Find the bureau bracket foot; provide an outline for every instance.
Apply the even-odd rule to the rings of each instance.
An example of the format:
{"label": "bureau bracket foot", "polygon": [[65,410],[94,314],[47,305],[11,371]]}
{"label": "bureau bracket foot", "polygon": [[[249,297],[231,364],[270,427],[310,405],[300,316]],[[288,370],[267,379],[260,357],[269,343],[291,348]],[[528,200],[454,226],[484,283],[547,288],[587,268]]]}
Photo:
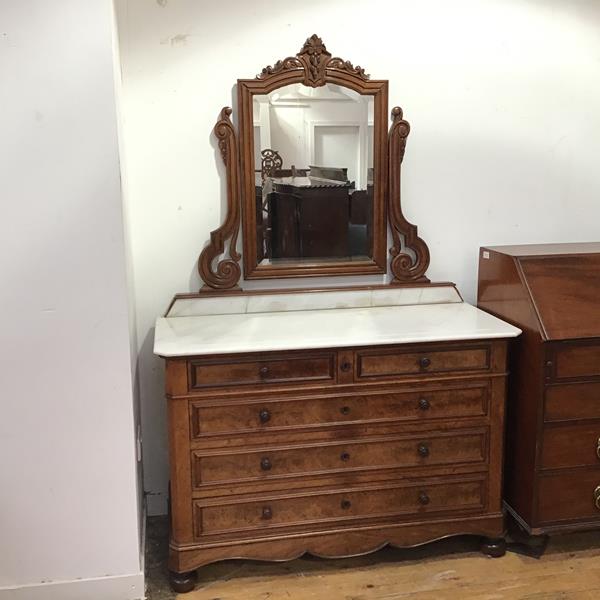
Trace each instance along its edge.
{"label": "bureau bracket foot", "polygon": [[486,555],[493,558],[498,558],[504,556],[506,552],[506,542],[504,538],[483,538],[481,545],[481,552]]}
{"label": "bureau bracket foot", "polygon": [[516,537],[511,535],[512,540],[507,546],[509,551],[534,558],[539,559],[544,555],[548,544],[549,538],[547,535],[532,535],[524,537]]}
{"label": "bureau bracket foot", "polygon": [[196,581],[196,571],[192,571],[180,573],[169,571],[169,581],[171,589],[175,592],[180,593],[184,593],[192,591],[194,589]]}

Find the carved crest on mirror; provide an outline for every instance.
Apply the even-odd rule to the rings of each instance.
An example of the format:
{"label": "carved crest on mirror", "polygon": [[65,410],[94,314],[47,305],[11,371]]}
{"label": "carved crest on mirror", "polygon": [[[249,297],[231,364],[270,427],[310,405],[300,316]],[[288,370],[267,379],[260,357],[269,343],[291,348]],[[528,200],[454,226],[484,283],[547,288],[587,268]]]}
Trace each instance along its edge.
{"label": "carved crest on mirror", "polygon": [[[387,271],[388,255],[386,249],[389,223],[392,245],[389,249],[391,284],[427,283],[426,272],[429,262],[429,251],[424,241],[418,237],[417,227],[407,221],[402,212],[400,197],[401,165],[410,128],[399,107],[392,109],[392,123],[388,131],[387,80],[370,80],[363,68],[331,54],[317,35],[309,37],[297,55],[288,57],[264,68],[256,78],[238,80],[238,134],[231,120],[232,109],[224,108],[214,129],[227,177],[227,215],[222,225],[211,233],[209,242],[200,255],[198,268],[207,290],[238,290],[242,272],[237,244],[240,226],[243,230],[244,278],[249,280],[291,277],[381,274]],[[293,122],[298,129],[280,133]],[[295,147],[288,144],[291,138],[298,140]]]}

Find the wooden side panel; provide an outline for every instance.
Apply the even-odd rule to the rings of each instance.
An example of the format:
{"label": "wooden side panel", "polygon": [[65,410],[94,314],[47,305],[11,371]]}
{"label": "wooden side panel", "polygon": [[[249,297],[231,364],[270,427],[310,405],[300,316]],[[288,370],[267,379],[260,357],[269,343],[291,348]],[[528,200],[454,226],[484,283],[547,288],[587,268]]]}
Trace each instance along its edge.
{"label": "wooden side panel", "polygon": [[530,525],[535,521],[535,477],[538,433],[541,427],[543,385],[544,381],[542,340],[538,321],[527,290],[521,278],[517,263],[513,258],[483,247],[480,252],[479,271],[478,307],[522,329],[522,335],[510,343],[510,370],[507,405],[505,468],[505,498],[512,508]]}

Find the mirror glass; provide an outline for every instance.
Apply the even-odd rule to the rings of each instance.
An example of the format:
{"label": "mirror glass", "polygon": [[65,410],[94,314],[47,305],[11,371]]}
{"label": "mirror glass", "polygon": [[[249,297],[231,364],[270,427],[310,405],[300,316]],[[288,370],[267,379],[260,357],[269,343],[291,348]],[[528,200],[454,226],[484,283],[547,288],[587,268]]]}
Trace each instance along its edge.
{"label": "mirror glass", "polygon": [[372,230],[374,189],[373,184],[373,96],[360,94],[348,88],[330,83],[314,89],[298,83],[282,87],[268,94],[253,96],[253,122],[258,264],[275,264],[289,262],[326,262],[370,259],[373,253]]}

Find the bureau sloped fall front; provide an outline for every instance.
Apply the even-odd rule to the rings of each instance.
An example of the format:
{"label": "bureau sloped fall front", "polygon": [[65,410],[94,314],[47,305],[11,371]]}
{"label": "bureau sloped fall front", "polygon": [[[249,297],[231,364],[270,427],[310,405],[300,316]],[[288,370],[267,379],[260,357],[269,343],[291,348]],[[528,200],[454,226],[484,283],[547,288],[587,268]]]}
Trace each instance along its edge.
{"label": "bureau sloped fall front", "polygon": [[[170,443],[172,532],[169,564],[175,589],[190,589],[196,568],[214,561],[232,558],[288,560],[308,552],[321,557],[342,557],[371,552],[387,544],[410,547],[451,535],[468,534],[483,536],[482,551],[494,557],[504,553],[501,491],[507,338],[518,334],[518,330],[463,302],[452,286],[423,289],[420,304],[401,305],[404,289],[318,293],[322,308],[301,311],[292,302],[303,294],[239,295],[221,300],[219,312],[235,305],[261,304],[266,312],[208,314],[217,297],[176,300],[166,317],[157,322],[155,352],[165,358]],[[342,299],[347,308],[334,308]]]}

